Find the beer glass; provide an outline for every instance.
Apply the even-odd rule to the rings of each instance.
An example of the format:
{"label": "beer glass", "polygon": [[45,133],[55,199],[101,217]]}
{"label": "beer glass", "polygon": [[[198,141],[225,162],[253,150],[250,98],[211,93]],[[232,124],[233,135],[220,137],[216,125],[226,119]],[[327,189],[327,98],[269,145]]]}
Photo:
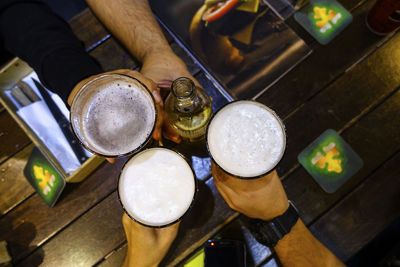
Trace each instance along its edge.
{"label": "beer glass", "polygon": [[149,142],[155,129],[157,117],[157,108],[153,97],[146,86],[139,79],[122,74],[103,74],[91,80],[84,85],[82,87],[74,98],[71,106],[70,119],[73,131],[78,139],[86,149],[94,153],[108,158],[112,158],[130,155],[140,150]]}
{"label": "beer glass", "polygon": [[192,169],[184,157],[180,154],[170,149],[160,147],[146,148],[133,156],[124,166],[120,174],[118,182],[118,194],[122,207],[130,218],[139,223],[146,226],[159,228],[171,225],[179,221],[187,212],[192,206],[197,190],[196,178]]}
{"label": "beer glass", "polygon": [[215,166],[226,174],[238,178],[247,179],[258,178],[266,175],[272,171],[281,159],[284,153],[286,145],[286,136],[283,123],[273,110],[262,104],[255,101],[247,100],[242,100],[229,103],[215,113],[212,118],[208,126],[206,136],[208,152]]}
{"label": "beer glass", "polygon": [[390,33],[394,31],[400,27],[400,0],[377,0],[376,2],[369,12],[366,18],[366,22],[369,29],[376,34],[380,35],[384,35]]}

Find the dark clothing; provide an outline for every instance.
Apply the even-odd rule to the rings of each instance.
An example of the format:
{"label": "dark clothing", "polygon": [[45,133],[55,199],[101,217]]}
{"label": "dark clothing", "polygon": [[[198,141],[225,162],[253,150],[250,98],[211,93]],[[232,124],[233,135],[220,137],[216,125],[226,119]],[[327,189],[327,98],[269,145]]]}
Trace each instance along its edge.
{"label": "dark clothing", "polygon": [[28,63],[35,71],[38,75],[41,81],[46,87],[59,95],[66,103],[69,94],[73,88],[78,82],[87,77],[96,74],[101,73],[102,69],[96,61],[88,55],[82,44],[75,36],[67,23],[59,17],[44,3],[38,0],[0,0],[0,40],[3,47],[10,52]]}

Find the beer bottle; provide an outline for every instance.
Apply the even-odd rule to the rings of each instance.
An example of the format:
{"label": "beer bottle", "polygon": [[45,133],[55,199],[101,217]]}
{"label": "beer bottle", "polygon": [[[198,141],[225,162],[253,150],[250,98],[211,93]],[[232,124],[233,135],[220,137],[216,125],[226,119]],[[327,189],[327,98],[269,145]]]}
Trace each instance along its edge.
{"label": "beer bottle", "polygon": [[194,142],[204,139],[206,130],[212,111],[211,99],[203,89],[195,85],[191,79],[184,77],[182,77],[175,80],[172,84],[171,91],[166,100],[165,107],[167,114],[167,118],[168,122],[176,132],[186,140]]}

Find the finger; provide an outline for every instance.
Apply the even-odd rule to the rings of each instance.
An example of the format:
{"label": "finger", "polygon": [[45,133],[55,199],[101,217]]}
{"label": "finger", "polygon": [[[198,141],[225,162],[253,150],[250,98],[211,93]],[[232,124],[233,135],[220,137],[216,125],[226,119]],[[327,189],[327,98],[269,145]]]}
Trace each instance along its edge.
{"label": "finger", "polygon": [[178,232],[180,224],[180,221],[170,226],[163,228],[155,229],[157,235],[162,237],[166,240],[170,242],[172,242],[175,238]]}
{"label": "finger", "polygon": [[123,226],[126,236],[127,239],[130,240],[131,234],[131,226],[132,220],[125,212],[122,217],[122,222]]}
{"label": "finger", "polygon": [[182,140],[181,136],[176,132],[168,122],[166,118],[167,115],[165,111],[163,110],[161,110],[160,115],[163,119],[162,124],[162,135],[163,135],[165,139],[167,139],[179,144]]}
{"label": "finger", "polygon": [[155,229],[158,231],[161,232],[173,232],[178,231],[180,225],[180,221],[179,221],[175,223],[174,224],[167,227]]}
{"label": "finger", "polygon": [[153,81],[137,71],[126,69],[121,69],[113,71],[110,73],[119,73],[127,75],[132,77],[138,80],[144,84],[150,92],[153,92],[153,90],[157,90],[157,84]]}
{"label": "finger", "polygon": [[175,131],[170,125],[165,125],[168,123],[165,123],[163,129],[163,134],[164,138],[165,138],[174,142],[178,144],[182,142],[182,140],[181,136],[177,133]]}
{"label": "finger", "polygon": [[171,134],[165,131],[163,131],[163,136],[164,138],[169,140],[175,143],[180,144],[182,142],[182,138],[179,135],[175,134]]}
{"label": "finger", "polygon": [[220,194],[228,205],[233,209],[232,200],[231,201],[231,196],[234,197],[236,193],[228,187],[222,183],[221,183],[214,179],[214,182],[217,189]]}
{"label": "finger", "polygon": [[116,160],[116,158],[106,158],[106,160],[110,163],[114,163]]}
{"label": "finger", "polygon": [[167,79],[163,79],[165,80],[162,80],[158,82],[157,81],[157,86],[161,89],[169,90],[171,89],[172,81]]}
{"label": "finger", "polygon": [[122,218],[122,223],[124,227],[124,228],[129,227],[129,225],[134,221],[126,214],[128,213],[124,212]]}
{"label": "finger", "polygon": [[226,182],[231,177],[229,177],[215,164],[213,160],[211,162],[211,169],[214,179],[214,180],[218,180],[218,182]]}
{"label": "finger", "polygon": [[161,105],[159,106],[163,106],[163,102],[159,91],[160,90],[156,89],[151,92],[155,100],[156,104]]}
{"label": "finger", "polygon": [[158,114],[156,123],[154,133],[153,131],[153,136],[152,136],[154,140],[161,140],[162,132],[162,128],[164,120],[164,112],[162,108],[157,103],[157,108]]}
{"label": "finger", "polygon": [[153,134],[152,138],[157,141],[161,140],[162,133],[161,132],[161,128],[156,128],[153,133]]}

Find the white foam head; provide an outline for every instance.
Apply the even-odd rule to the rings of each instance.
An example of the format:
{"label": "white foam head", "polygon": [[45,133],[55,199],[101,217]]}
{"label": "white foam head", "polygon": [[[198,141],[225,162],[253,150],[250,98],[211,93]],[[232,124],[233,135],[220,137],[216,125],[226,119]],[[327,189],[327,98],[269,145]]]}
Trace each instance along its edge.
{"label": "white foam head", "polygon": [[173,151],[163,148],[152,148],[143,151],[137,154],[128,161],[121,173],[118,187],[119,197],[124,208],[129,215],[136,220],[146,225],[155,226],[164,226],[174,222],[184,215],[190,206],[193,200],[196,188],[194,174],[188,163],[178,154]]}
{"label": "white foam head", "polygon": [[273,111],[260,103],[253,101],[238,101],[229,104],[216,113],[209,125],[207,137],[207,143],[208,149],[213,159],[222,169],[231,174],[243,177],[255,177],[264,174],[273,169],[280,160],[284,153],[286,142],[285,132],[281,121]]}
{"label": "white foam head", "polygon": [[89,83],[82,88],[78,100],[74,102],[71,108],[71,114],[77,114],[77,116],[71,116],[71,121],[74,129],[84,145],[96,153],[108,156],[115,156],[127,154],[133,151],[145,143],[150,137],[152,133],[156,119],[156,110],[154,102],[148,90],[137,80],[123,75],[109,74],[101,77]]}

